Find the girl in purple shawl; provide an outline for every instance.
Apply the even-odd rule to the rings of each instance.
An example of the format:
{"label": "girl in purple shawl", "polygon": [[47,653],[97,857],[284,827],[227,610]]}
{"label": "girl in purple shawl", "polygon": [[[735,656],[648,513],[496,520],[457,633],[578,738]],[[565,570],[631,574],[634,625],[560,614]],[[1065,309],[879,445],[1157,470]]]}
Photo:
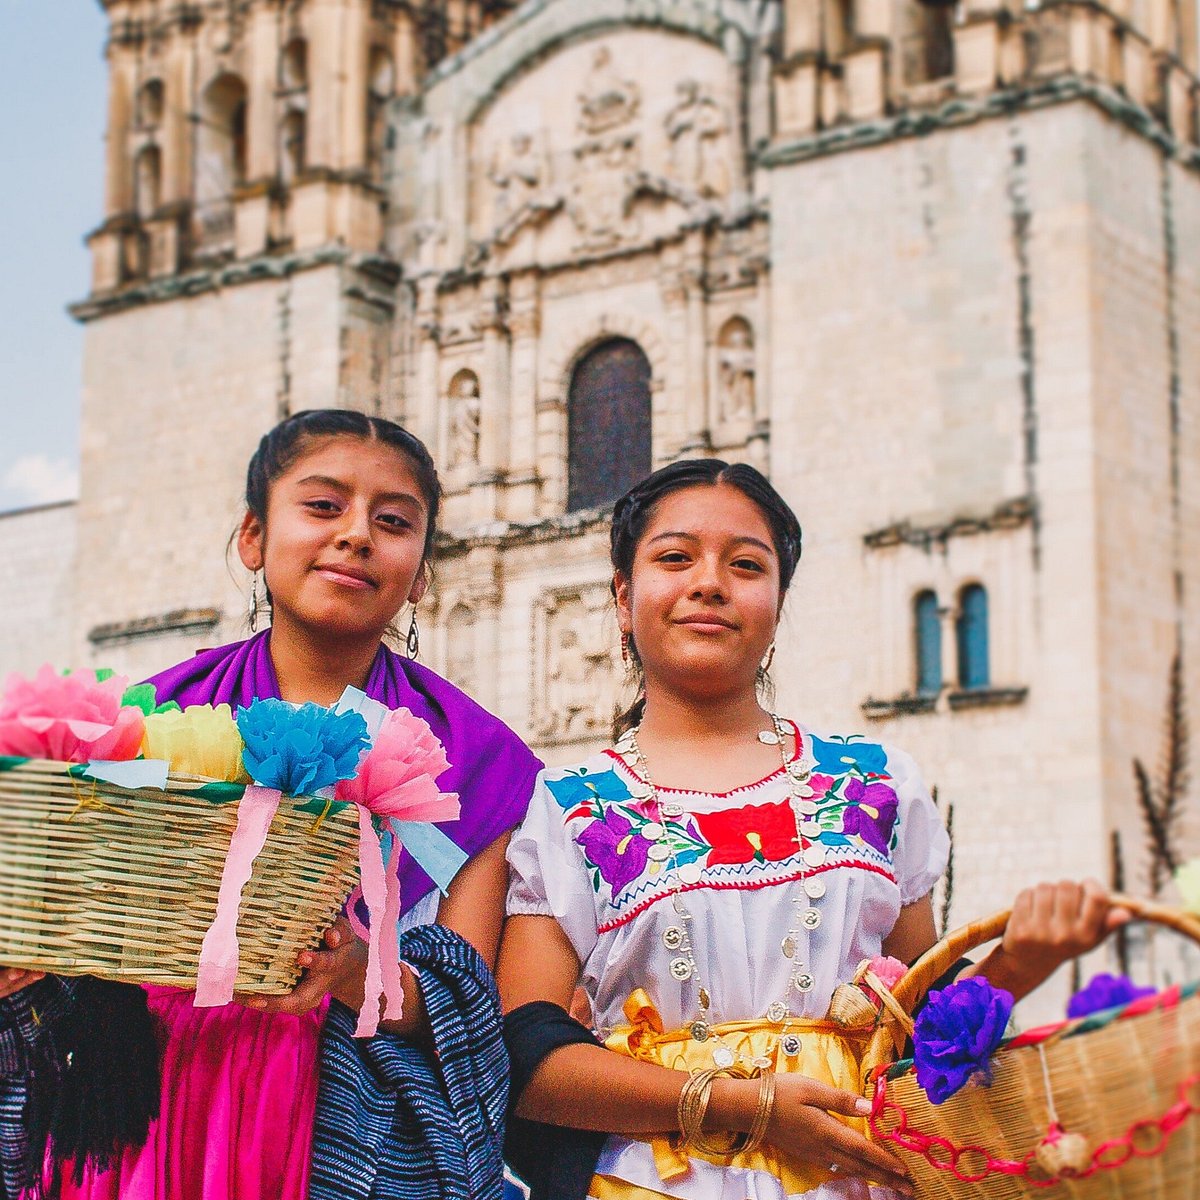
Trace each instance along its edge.
{"label": "girl in purple shawl", "polygon": [[[390,651],[381,640],[406,604],[416,605],[425,592],[439,499],[437,473],[424,445],[392,422],[347,411],[323,410],[295,414],[264,436],[248,468],[245,515],[235,541],[246,569],[263,578],[272,627],[248,641],[207,651],[152,678],[159,702],[248,704],[259,696],[333,704],[349,684],[391,707],[405,706],[430,723],[452,765],[438,783],[461,796],[462,818],[442,827],[469,856],[443,900],[415,862],[401,861],[402,894],[408,926],[436,921],[472,946],[489,969],[494,963],[503,917],[508,833],[521,820],[539,763],[507,727],[433,672]],[[326,1146],[327,1178],[314,1182],[312,1164],[320,1066],[322,1103],[337,1114],[350,1104],[335,1092],[347,1068],[326,1069],[320,1042],[327,1015],[355,1013],[362,1004],[366,950],[343,919],[325,934],[322,947],[299,956],[305,974],[287,997],[246,997],[222,1009],[195,1009],[191,993],[158,987],[145,989],[163,1046],[160,1112],[143,1146],[127,1150],[108,1170],[84,1169],[82,1185],[65,1169],[61,1194],[68,1200],[301,1200],[334,1182],[334,1194],[390,1195],[370,1176],[381,1168],[338,1162],[340,1146]],[[423,989],[435,973],[423,960],[421,980],[404,965],[404,1018],[382,1023],[375,1041],[433,1042],[440,1064],[452,1052],[432,1026]],[[415,616],[409,631],[410,654],[417,646]]]}

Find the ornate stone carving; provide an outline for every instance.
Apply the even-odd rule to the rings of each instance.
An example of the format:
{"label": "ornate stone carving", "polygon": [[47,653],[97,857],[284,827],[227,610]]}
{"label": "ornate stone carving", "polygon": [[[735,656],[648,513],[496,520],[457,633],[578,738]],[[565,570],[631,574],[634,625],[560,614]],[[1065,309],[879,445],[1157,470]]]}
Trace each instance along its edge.
{"label": "ornate stone carving", "polygon": [[600,45],[594,54],[592,66],[585,80],[583,89],[579,94],[579,126],[581,131],[591,136],[598,135],[628,123],[636,116],[640,105],[640,90],[634,81],[620,79],[612,65],[610,48]]}
{"label": "ornate stone carving", "polygon": [[630,210],[634,173],[638,170],[640,156],[639,139],[636,133],[628,132],[586,141],[574,149],[574,173],[567,210],[582,237],[582,249],[605,249],[637,235],[636,221]]}
{"label": "ornate stone carving", "polygon": [[452,469],[479,463],[479,452],[482,406],[478,379],[472,370],[462,370],[457,373],[451,381],[448,398],[449,414],[449,435],[448,440],[449,464]]}
{"label": "ornate stone carving", "polygon": [[488,171],[488,178],[493,185],[492,214],[493,228],[498,231],[535,200],[541,190],[550,183],[550,166],[539,140],[530,132],[520,131],[513,135],[507,144],[498,149]]}
{"label": "ornate stone carving", "polygon": [[677,101],[665,118],[665,127],[671,146],[671,169],[674,180],[705,198],[718,198],[727,194],[730,186],[728,119],[708,88],[693,79],[680,81],[676,88]]}
{"label": "ornate stone carving", "polygon": [[535,641],[536,655],[533,727],[538,736],[553,741],[570,741],[606,735],[611,722],[618,676],[616,651],[605,619],[610,603],[607,586],[600,584],[554,591],[544,595],[535,617]]}
{"label": "ornate stone carving", "polygon": [[723,422],[752,418],[755,410],[755,385],[756,355],[751,327],[743,318],[735,317],[726,322],[719,335],[717,354],[718,419]]}

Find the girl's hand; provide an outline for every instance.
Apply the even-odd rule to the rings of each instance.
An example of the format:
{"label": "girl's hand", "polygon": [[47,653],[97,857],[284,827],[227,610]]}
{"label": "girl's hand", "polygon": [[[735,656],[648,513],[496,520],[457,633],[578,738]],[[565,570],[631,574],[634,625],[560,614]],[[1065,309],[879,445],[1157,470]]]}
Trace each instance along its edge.
{"label": "girl's hand", "polygon": [[324,943],[327,949],[301,952],[296,961],[305,971],[296,986],[288,995],[271,997],[257,996],[240,997],[241,1002],[257,1011],[299,1014],[308,1012],[319,1006],[327,995],[331,995],[357,1009],[362,1003],[367,955],[367,946],[356,937],[345,917],[339,917],[333,926],[324,933]]}
{"label": "girl's hand", "polygon": [[867,1180],[889,1187],[906,1196],[913,1196],[914,1189],[904,1164],[888,1150],[834,1118],[831,1113],[861,1117],[870,1113],[870,1102],[857,1096],[800,1075],[777,1074],[774,1106],[767,1132],[767,1140],[796,1159],[826,1169],[836,1168],[838,1175]]}
{"label": "girl's hand", "polygon": [[1000,946],[980,966],[979,973],[986,975],[994,985],[1008,988],[1018,1000],[1048,978],[1060,965],[1095,948],[1111,933],[1132,919],[1128,910],[1112,904],[1100,882],[1090,879],[1081,883],[1070,881],[1040,884],[1019,893],[1013,905],[1012,915]]}
{"label": "girl's hand", "polygon": [[0,968],[0,999],[4,999],[36,983],[45,978],[45,972],[24,970],[13,968]]}

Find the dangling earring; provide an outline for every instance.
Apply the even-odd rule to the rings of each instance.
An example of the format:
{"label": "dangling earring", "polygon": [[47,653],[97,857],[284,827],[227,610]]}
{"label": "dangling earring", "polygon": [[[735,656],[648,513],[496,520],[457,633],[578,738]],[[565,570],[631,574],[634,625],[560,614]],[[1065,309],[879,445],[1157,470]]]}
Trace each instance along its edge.
{"label": "dangling earring", "polygon": [[622,662],[627,668],[630,662],[629,643],[630,636],[628,632],[622,631],[620,637],[620,650]]}
{"label": "dangling earring", "polygon": [[258,570],[252,572],[252,583],[248,605],[248,625],[252,634],[257,632],[259,603],[257,589]]}
{"label": "dangling earring", "polygon": [[765,675],[770,669],[775,653],[775,643],[773,639],[765,659],[760,668],[761,672]]}
{"label": "dangling earring", "polygon": [[419,630],[417,622],[416,611],[414,607],[409,629],[406,636],[406,651],[409,658],[414,660],[418,658],[419,652]]}

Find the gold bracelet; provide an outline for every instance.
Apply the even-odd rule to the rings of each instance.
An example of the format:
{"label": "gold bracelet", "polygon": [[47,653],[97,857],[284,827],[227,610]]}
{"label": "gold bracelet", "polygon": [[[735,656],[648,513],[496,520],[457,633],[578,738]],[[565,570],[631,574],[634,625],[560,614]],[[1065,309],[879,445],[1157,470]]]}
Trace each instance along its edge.
{"label": "gold bracelet", "polygon": [[681,1090],[677,1110],[682,1146],[716,1157],[730,1158],[741,1152],[748,1140],[744,1133],[735,1134],[729,1144],[714,1144],[704,1136],[703,1125],[711,1099],[713,1081],[722,1076],[739,1079],[746,1079],[752,1077],[739,1065],[701,1071],[691,1075]]}
{"label": "gold bracelet", "polygon": [[759,1076],[760,1084],[758,1107],[743,1145],[739,1148],[741,1153],[748,1153],[758,1149],[764,1140],[773,1111],[775,1095],[775,1072],[768,1069],[762,1069]]}

